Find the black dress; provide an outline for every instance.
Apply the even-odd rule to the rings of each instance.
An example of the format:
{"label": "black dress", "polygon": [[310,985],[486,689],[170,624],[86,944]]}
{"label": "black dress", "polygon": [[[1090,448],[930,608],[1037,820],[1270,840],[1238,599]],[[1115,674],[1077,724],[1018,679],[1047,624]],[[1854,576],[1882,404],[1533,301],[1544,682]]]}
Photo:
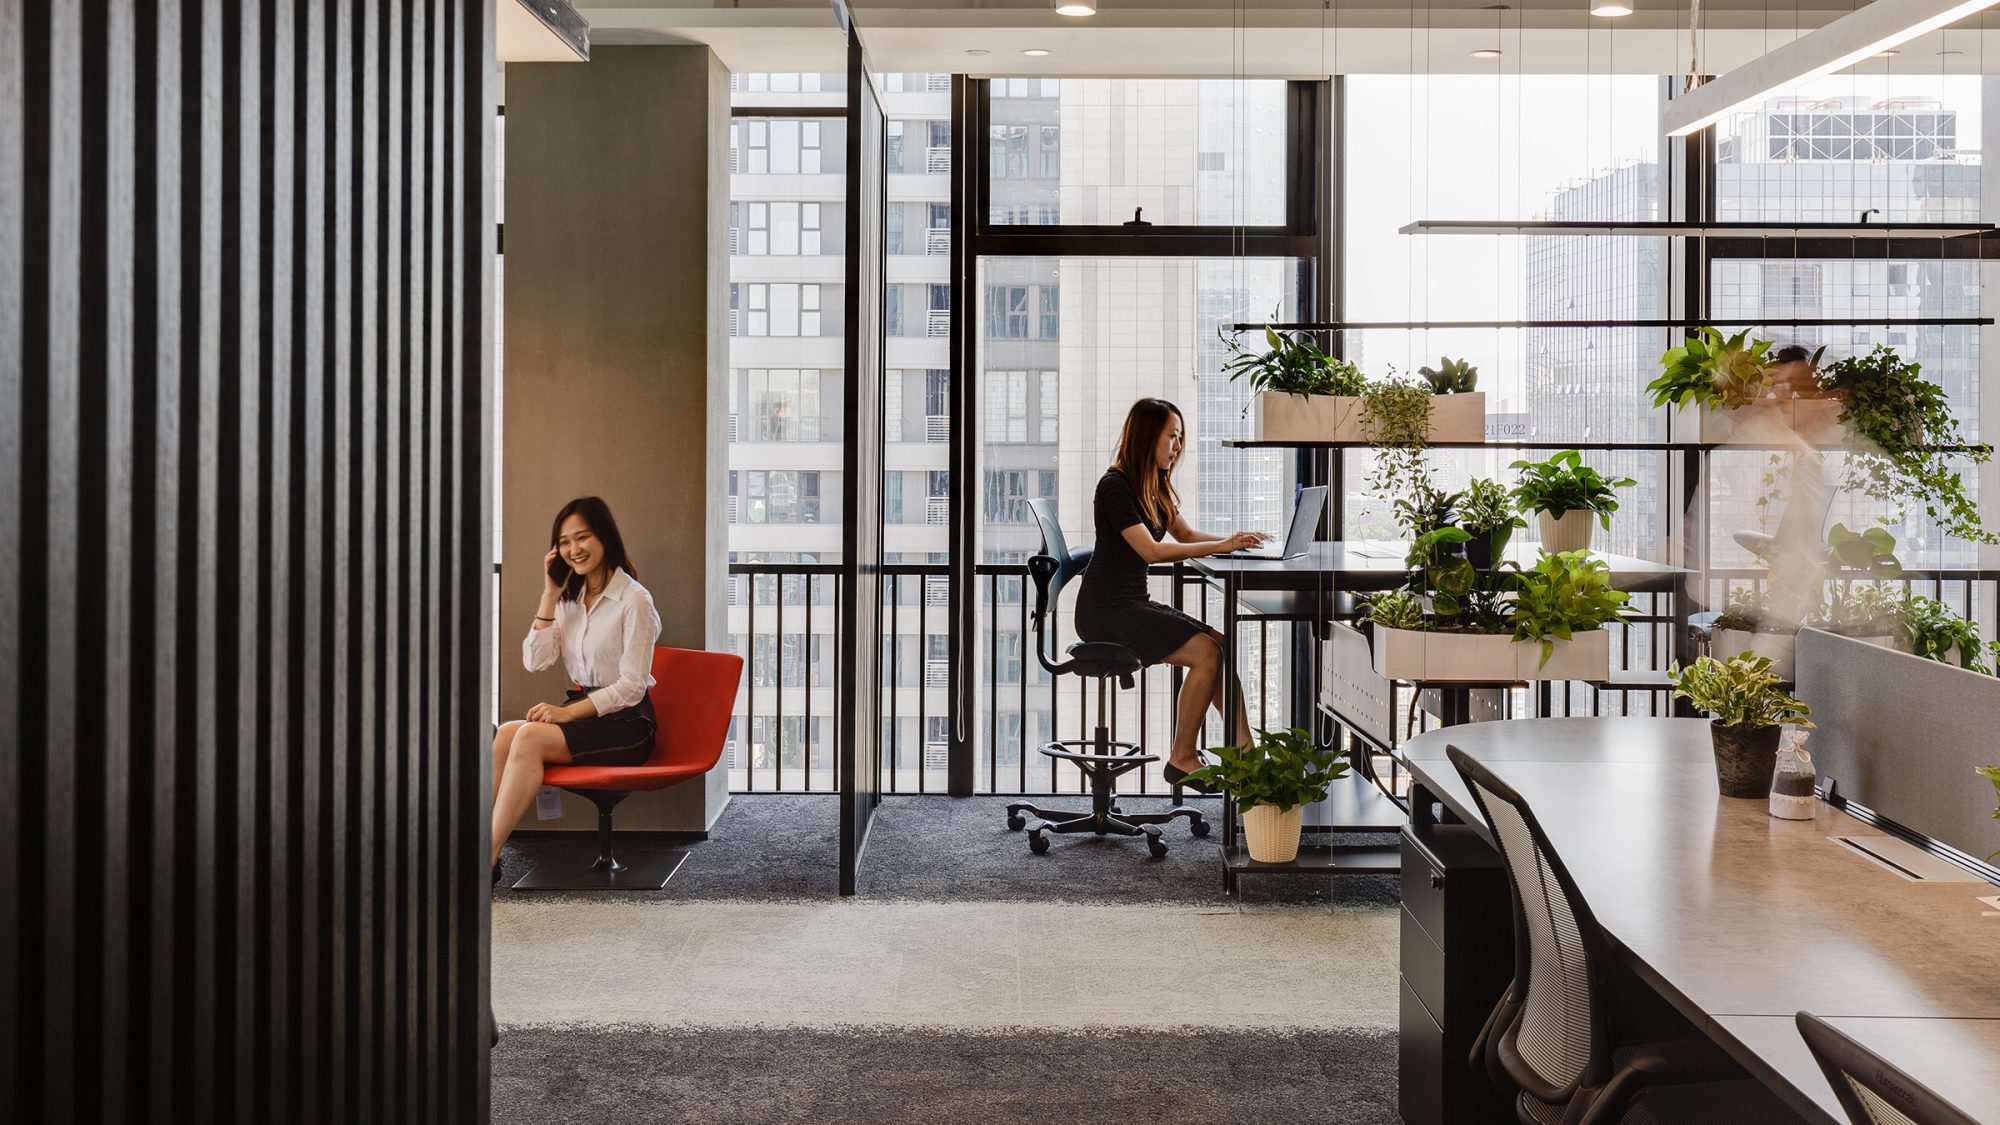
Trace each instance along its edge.
{"label": "black dress", "polygon": [[1147,565],[1123,535],[1125,528],[1141,524],[1156,542],[1164,539],[1166,527],[1148,522],[1142,516],[1133,485],[1118,469],[1111,469],[1099,480],[1094,499],[1095,545],[1092,560],[1085,571],[1075,610],[1076,631],[1081,640],[1115,642],[1129,649],[1147,664],[1157,664],[1207,627],[1196,618],[1149,599]]}

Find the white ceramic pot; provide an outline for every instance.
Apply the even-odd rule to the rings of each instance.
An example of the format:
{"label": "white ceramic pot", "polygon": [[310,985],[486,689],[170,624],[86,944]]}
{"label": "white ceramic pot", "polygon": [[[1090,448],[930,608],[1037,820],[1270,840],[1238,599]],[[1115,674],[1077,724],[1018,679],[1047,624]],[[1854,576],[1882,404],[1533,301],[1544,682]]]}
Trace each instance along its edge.
{"label": "white ceramic pot", "polygon": [[1288,863],[1296,858],[1300,846],[1304,807],[1299,805],[1281,813],[1275,806],[1261,805],[1242,810],[1242,820],[1250,856],[1255,862]]}
{"label": "white ceramic pot", "polygon": [[1589,510],[1578,510],[1564,513],[1559,518],[1544,511],[1538,514],[1538,522],[1543,550],[1553,554],[1588,549],[1597,515]]}
{"label": "white ceramic pot", "polygon": [[1794,678],[1797,637],[1795,633],[1778,633],[1755,632],[1731,629],[1715,629],[1711,638],[1711,653],[1716,659],[1725,661],[1744,652],[1771,659],[1773,673],[1788,681]]}

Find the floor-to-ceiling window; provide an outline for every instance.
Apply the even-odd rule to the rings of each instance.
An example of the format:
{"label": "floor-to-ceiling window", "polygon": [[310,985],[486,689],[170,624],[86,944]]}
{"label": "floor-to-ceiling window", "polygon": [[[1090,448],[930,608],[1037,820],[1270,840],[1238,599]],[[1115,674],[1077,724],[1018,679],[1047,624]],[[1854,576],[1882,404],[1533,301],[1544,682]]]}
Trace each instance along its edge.
{"label": "floor-to-ceiling window", "polygon": [[[1091,500],[1097,480],[1111,463],[1120,427],[1133,400],[1151,395],[1176,401],[1186,417],[1192,442],[1176,478],[1192,523],[1213,530],[1279,530],[1290,503],[1291,460],[1277,451],[1231,449],[1225,442],[1251,436],[1248,392],[1222,375],[1220,331],[1239,321],[1300,314],[1311,271],[1294,258],[1232,254],[1226,239],[1169,253],[1122,255],[1117,236],[1091,234],[1138,219],[1160,233],[1287,227],[1286,189],[1289,165],[1294,92],[1282,81],[1180,81],[999,78],[986,85],[984,248],[1005,247],[1009,238],[1046,238],[1053,253],[981,253],[967,305],[976,315],[974,404],[978,429],[977,543],[981,563],[1017,566],[1043,546],[1026,501],[1050,500],[1073,547],[1092,543]],[[978,587],[976,775],[981,789],[1073,789],[1076,771],[1054,769],[1034,748],[1054,736],[1074,737],[1082,716],[1074,680],[1055,684],[1033,655],[1032,592],[1020,578],[988,573]],[[1274,724],[1286,720],[1284,686],[1290,665],[1282,633],[1247,630],[1239,661],[1251,684],[1253,719]],[[1160,667],[1121,700],[1118,729],[1163,754],[1172,733],[1172,677]],[[1057,619],[1058,649],[1072,640],[1068,599]],[[1173,583],[1160,576],[1153,596],[1173,602]],[[1200,612],[1200,593],[1184,589],[1189,611]]]}

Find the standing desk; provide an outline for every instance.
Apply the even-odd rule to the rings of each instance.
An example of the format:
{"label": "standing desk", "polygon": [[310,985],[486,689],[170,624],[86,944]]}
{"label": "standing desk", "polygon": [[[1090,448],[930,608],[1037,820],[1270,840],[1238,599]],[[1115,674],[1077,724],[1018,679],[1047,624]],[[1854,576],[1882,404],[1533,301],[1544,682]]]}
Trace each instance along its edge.
{"label": "standing desk", "polygon": [[[1229,731],[1239,686],[1234,669],[1239,623],[1244,620],[1330,621],[1339,595],[1389,590],[1408,581],[1407,543],[1382,540],[1316,542],[1305,556],[1287,560],[1201,557],[1186,564],[1220,590],[1222,606],[1224,731]],[[1226,891],[1235,892],[1237,874],[1263,871],[1385,873],[1399,869],[1367,848],[1325,847],[1302,850],[1299,862],[1286,865],[1258,865],[1237,850],[1235,803],[1225,797],[1222,838]],[[1406,819],[1403,810],[1376,790],[1373,780],[1354,771],[1334,793],[1337,823],[1325,827],[1336,832],[1396,832]],[[1627,556],[1597,555],[1610,566],[1613,585],[1632,592],[1678,592],[1680,581],[1688,572],[1682,568]],[[1446,725],[1465,721],[1472,685],[1455,684],[1442,688]],[[1531,564],[1541,551],[1537,544],[1510,543],[1506,557],[1519,564]]]}
{"label": "standing desk", "polygon": [[[1799,1009],[1821,1015],[1977,1118],[2000,1122],[2000,977],[1995,977],[2000,921],[1977,897],[2000,892],[1985,882],[1913,882],[1828,839],[1830,835],[1879,836],[1882,832],[1822,802],[1812,822],[1769,818],[1765,802],[1722,798],[1717,794],[1708,725],[1703,719],[1568,718],[1479,723],[1422,734],[1399,749],[1412,775],[1412,833],[1435,821],[1439,808],[1491,843],[1477,806],[1444,752],[1454,744],[1484,764],[1525,797],[1623,963],[1808,1120],[1830,1124],[1845,1121],[1823,1077],[1791,1024]],[[1450,1020],[1483,1021],[1487,1011],[1451,1011]]]}

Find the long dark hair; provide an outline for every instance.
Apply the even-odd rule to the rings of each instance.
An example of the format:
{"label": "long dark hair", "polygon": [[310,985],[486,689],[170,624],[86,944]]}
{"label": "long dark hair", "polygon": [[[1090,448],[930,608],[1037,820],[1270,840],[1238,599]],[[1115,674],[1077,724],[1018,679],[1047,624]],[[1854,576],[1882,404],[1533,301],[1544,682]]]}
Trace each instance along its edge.
{"label": "long dark hair", "polygon": [[1148,520],[1161,525],[1172,525],[1178,513],[1180,502],[1171,480],[1169,470],[1159,465],[1157,455],[1159,439],[1171,419],[1180,418],[1185,431],[1185,421],[1177,406],[1165,399],[1149,397],[1137,400],[1132,406],[1124,423],[1115,454],[1114,466],[1125,474],[1136,492],[1140,509]]}
{"label": "long dark hair", "polygon": [[[580,515],[593,535],[601,541],[604,553],[603,565],[608,575],[613,570],[619,568],[636,577],[636,570],[628,555],[620,532],[607,504],[600,497],[590,496],[571,500],[556,514],[551,531],[551,548],[558,545],[564,521],[572,515]],[[570,576],[564,581],[561,600],[574,601],[580,597],[584,586],[584,577],[564,565]]]}

